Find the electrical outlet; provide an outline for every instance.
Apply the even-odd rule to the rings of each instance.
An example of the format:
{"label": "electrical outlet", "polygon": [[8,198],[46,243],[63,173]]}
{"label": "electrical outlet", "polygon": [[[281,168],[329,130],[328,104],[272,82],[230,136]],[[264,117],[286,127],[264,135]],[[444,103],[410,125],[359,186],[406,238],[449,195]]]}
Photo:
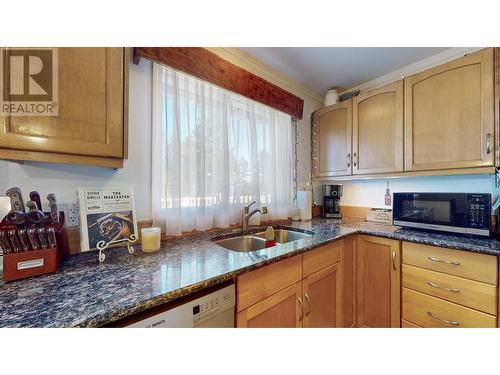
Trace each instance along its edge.
{"label": "electrical outlet", "polygon": [[67,203],[61,205],[65,215],[65,223],[67,227],[73,227],[78,226],[80,225],[79,218],[78,207],[76,203]]}

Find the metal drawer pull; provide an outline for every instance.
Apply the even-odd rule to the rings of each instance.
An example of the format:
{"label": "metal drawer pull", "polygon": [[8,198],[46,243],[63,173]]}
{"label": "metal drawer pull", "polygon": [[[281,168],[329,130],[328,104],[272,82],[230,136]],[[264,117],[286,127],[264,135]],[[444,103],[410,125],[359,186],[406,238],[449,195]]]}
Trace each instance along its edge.
{"label": "metal drawer pull", "polygon": [[490,143],[491,141],[491,133],[487,133],[486,146],[486,152],[488,155],[491,151]]}
{"label": "metal drawer pull", "polygon": [[434,314],[433,313],[428,311],[427,314],[431,317],[437,320],[450,325],[457,326],[459,325],[459,322],[455,321],[447,320],[446,319],[442,319],[438,317]]}
{"label": "metal drawer pull", "polygon": [[393,251],[392,254],[392,262],[393,270],[397,271],[395,270],[397,270],[395,261],[396,259],[396,251]]}
{"label": "metal drawer pull", "polygon": [[302,321],[303,320],[304,312],[304,305],[301,297],[298,298],[300,304],[301,310],[300,316],[299,317],[299,321]]}
{"label": "metal drawer pull", "polygon": [[351,155],[349,152],[347,155],[347,166],[350,167],[350,161]]}
{"label": "metal drawer pull", "polygon": [[308,295],[306,292],[305,296],[305,300],[307,304],[306,303],[307,309],[305,315],[306,317],[309,316],[311,310],[310,305],[311,307],[310,302],[310,300]]}
{"label": "metal drawer pull", "polygon": [[435,262],[440,262],[452,265],[456,265],[456,266],[460,265],[460,262],[456,261],[448,261],[439,259],[432,256],[428,256],[428,259]]}
{"label": "metal drawer pull", "polygon": [[439,286],[430,281],[427,281],[427,284],[434,288],[436,288],[441,290],[457,293],[461,292],[459,291],[461,290],[454,288],[448,288]]}

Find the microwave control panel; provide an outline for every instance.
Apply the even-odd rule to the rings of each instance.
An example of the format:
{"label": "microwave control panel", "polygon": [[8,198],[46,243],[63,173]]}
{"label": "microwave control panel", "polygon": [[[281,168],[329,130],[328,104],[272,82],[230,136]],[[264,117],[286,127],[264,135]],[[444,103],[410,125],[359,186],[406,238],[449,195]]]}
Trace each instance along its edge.
{"label": "microwave control panel", "polygon": [[468,194],[467,198],[468,224],[467,222],[469,228],[488,229],[490,228],[490,220],[491,198],[490,194]]}

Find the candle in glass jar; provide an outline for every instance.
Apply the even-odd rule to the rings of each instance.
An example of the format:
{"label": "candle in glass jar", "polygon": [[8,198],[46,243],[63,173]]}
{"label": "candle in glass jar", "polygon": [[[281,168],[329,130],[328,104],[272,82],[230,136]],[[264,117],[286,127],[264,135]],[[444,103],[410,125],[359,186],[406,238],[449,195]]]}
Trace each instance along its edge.
{"label": "candle in glass jar", "polygon": [[146,228],[141,228],[141,244],[143,252],[154,252],[160,250],[161,229],[157,227],[150,227]]}

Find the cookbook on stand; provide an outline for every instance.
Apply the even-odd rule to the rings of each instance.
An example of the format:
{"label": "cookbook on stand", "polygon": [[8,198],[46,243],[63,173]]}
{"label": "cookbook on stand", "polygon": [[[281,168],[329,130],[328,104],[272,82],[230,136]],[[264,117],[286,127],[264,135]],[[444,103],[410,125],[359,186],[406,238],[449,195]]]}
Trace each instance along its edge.
{"label": "cookbook on stand", "polygon": [[92,189],[80,188],[78,191],[77,203],[79,208],[81,239],[81,251],[95,250],[98,242],[103,241],[107,243],[118,240],[130,238],[133,233],[138,237],[137,222],[134,202],[133,191],[131,188],[123,189]]}

